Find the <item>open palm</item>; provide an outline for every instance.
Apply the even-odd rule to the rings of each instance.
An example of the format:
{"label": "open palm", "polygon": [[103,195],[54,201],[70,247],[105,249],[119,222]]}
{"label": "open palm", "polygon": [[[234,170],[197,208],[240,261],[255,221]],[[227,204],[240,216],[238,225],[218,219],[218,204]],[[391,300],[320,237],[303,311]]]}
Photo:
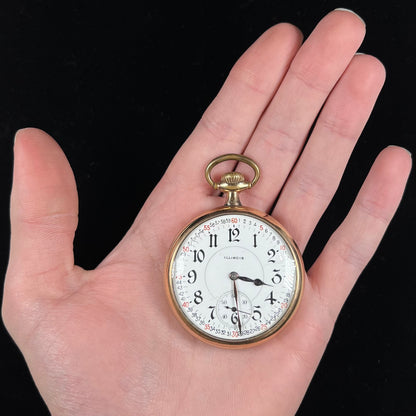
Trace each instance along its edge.
{"label": "open palm", "polygon": [[[23,353],[40,392],[53,415],[293,415],[299,406],[326,346],[339,311],[354,283],[376,249],[400,201],[411,166],[408,151],[390,146],[378,156],[350,212],[309,271],[301,306],[288,327],[270,341],[249,350],[225,350],[207,345],[188,334],[172,315],[164,292],[163,269],[166,253],[177,232],[197,215],[223,203],[204,180],[203,169],[212,158],[224,153],[245,153],[258,162],[264,178],[244,199],[245,204],[270,213],[286,227],[303,251],[318,221],[334,195],[352,150],[367,120],[384,81],[384,68],[375,57],[355,54],[365,35],[364,23],[354,13],[338,10],[326,16],[303,44],[300,32],[289,24],[276,25],[263,34],[236,63],[223,87],[173,161],[121,242],[95,270],[86,271],[74,265],[72,243],[77,224],[77,193],[72,171],[62,151],[53,139],[38,129],[23,129],[16,134],[14,179],[11,202],[12,240],[3,303],[3,318],[10,332]],[[187,195],[192,192],[192,204]]]}

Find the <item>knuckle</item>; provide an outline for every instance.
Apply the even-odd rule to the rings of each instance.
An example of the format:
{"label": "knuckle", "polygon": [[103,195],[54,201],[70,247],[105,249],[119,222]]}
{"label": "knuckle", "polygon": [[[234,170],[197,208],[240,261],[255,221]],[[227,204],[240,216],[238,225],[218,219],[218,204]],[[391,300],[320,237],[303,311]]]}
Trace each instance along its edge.
{"label": "knuckle", "polygon": [[368,262],[367,250],[362,249],[362,244],[357,244],[355,241],[353,242],[346,239],[338,239],[332,246],[336,256],[340,259],[342,263],[350,266],[356,271],[360,272],[364,269]]}
{"label": "knuckle", "polygon": [[320,127],[329,132],[331,137],[335,136],[342,139],[355,140],[357,137],[356,129],[352,122],[350,117],[344,116],[340,112],[333,115],[328,114],[324,117],[319,120]]}
{"label": "knuckle", "polygon": [[302,64],[298,62],[291,65],[288,72],[288,76],[290,76],[309,90],[319,95],[326,96],[329,92],[330,88],[328,85],[327,77],[323,76],[317,76],[322,70],[323,65],[316,65],[316,68],[309,63],[307,64]]}
{"label": "knuckle", "polygon": [[324,175],[319,172],[309,170],[302,172],[302,175],[296,174],[293,175],[293,179],[296,186],[297,191],[300,191],[300,193],[312,198],[315,200],[321,200],[326,202],[330,201],[333,195],[333,188],[330,181],[330,175]]}
{"label": "knuckle", "polygon": [[297,137],[297,135],[292,132],[290,128],[283,128],[279,123],[277,124],[270,120],[259,128],[259,134],[262,139],[263,145],[267,154],[274,156],[289,156],[293,157],[299,153],[300,141]]}
{"label": "knuckle", "polygon": [[377,221],[380,221],[383,225],[387,225],[390,221],[391,217],[390,215],[386,213],[386,207],[384,202],[380,200],[374,198],[370,198],[361,198],[357,200],[357,206],[360,211]]}
{"label": "knuckle", "polygon": [[222,114],[221,114],[212,107],[207,109],[201,118],[199,123],[203,128],[206,131],[216,140],[223,142],[224,141],[228,141],[234,143],[239,143],[242,138],[242,134],[231,124],[229,120],[225,119]]}
{"label": "knuckle", "polygon": [[237,62],[230,71],[229,78],[246,88],[253,92],[258,93],[265,96],[269,96],[274,87],[271,83],[267,78],[263,77],[259,73],[249,66],[242,61],[237,61]]}

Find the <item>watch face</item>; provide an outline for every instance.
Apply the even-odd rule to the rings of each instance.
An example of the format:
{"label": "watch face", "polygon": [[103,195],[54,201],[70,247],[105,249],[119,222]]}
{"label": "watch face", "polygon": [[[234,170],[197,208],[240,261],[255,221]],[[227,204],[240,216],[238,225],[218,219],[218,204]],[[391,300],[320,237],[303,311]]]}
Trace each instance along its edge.
{"label": "watch face", "polygon": [[261,341],[279,330],[294,311],[299,299],[302,285],[303,269],[300,256],[294,244],[277,222],[264,214],[263,217],[249,212],[233,211],[221,211],[203,216],[190,225],[181,235],[174,246],[168,266],[168,284],[170,296],[177,314],[190,330],[204,340],[222,345],[244,345]]}

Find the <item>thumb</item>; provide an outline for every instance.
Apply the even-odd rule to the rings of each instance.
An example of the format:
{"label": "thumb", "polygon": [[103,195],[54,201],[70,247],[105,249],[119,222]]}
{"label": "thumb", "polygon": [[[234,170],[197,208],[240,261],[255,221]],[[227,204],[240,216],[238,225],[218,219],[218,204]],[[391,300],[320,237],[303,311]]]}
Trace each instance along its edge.
{"label": "thumb", "polygon": [[5,297],[8,289],[34,294],[43,294],[58,295],[67,288],[64,279],[74,267],[73,248],[73,240],[78,221],[78,199],[75,181],[71,168],[63,152],[57,143],[43,131],[31,127],[16,132],[14,151],[14,168],[10,210],[11,224],[11,240],[9,265],[6,278]]}

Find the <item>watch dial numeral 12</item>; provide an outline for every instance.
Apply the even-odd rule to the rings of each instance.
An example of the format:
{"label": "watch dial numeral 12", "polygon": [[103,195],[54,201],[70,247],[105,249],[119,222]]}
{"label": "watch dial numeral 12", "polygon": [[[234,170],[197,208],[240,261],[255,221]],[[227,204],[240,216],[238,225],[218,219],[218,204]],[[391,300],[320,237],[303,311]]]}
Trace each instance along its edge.
{"label": "watch dial numeral 12", "polygon": [[229,242],[238,242],[240,241],[238,237],[239,237],[240,231],[238,228],[231,228],[227,231],[229,231]]}

